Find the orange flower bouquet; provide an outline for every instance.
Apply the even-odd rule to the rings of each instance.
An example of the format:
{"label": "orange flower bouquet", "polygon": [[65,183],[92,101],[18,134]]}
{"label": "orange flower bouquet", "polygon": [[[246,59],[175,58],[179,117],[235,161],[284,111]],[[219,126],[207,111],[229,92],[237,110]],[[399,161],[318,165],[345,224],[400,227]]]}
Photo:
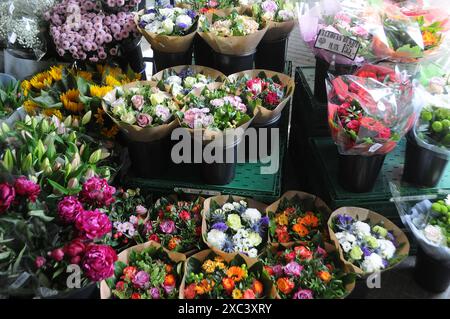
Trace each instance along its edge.
{"label": "orange flower bouquet", "polygon": [[260,299],[273,298],[276,294],[271,281],[268,276],[263,270],[263,264],[255,259],[248,258],[247,256],[238,254],[217,254],[210,250],[205,250],[198,253],[187,260],[185,268],[184,280],[180,288],[180,299]]}

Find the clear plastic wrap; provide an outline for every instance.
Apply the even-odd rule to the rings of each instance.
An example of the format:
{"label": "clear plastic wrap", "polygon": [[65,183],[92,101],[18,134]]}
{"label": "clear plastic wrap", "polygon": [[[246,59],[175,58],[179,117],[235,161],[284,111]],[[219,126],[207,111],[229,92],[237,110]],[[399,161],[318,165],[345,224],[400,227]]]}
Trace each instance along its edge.
{"label": "clear plastic wrap", "polygon": [[449,221],[450,195],[444,193],[440,194],[439,193],[416,196],[402,196],[404,195],[400,186],[391,182],[390,185],[392,196],[392,200],[396,206],[402,221],[406,227],[410,230],[417,242],[427,254],[435,259],[440,261],[448,267],[450,267],[449,226]]}
{"label": "clear plastic wrap", "polygon": [[403,135],[407,133],[413,124],[420,104],[415,101],[412,83],[406,71],[401,71],[385,66],[367,64],[360,68],[352,75],[346,75],[335,77],[331,75],[327,82],[329,123],[332,135],[340,153],[344,155],[363,155],[367,156],[385,154],[393,150]]}

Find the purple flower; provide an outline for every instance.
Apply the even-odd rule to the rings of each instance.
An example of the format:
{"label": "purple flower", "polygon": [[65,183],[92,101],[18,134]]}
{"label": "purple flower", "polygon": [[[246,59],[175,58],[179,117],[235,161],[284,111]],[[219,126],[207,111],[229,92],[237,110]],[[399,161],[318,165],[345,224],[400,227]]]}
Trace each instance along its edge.
{"label": "purple flower", "polygon": [[144,289],[148,284],[150,280],[150,277],[148,273],[144,271],[139,271],[134,277],[132,281],[136,288],[139,288]]}
{"label": "purple flower", "polygon": [[272,268],[272,270],[275,276],[277,277],[282,275],[283,271],[283,266],[278,264],[279,265],[274,265]]}
{"label": "purple flower", "polygon": [[197,15],[197,13],[193,10],[187,10],[186,14],[192,19],[194,19]]}
{"label": "purple flower", "polygon": [[174,290],[175,286],[171,285],[170,286],[168,285],[163,284],[162,286],[166,294],[169,294]]}
{"label": "purple flower", "polygon": [[177,26],[182,29],[185,29],[189,26],[185,23],[178,23]]}
{"label": "purple flower", "polygon": [[160,228],[163,233],[170,234],[174,232],[175,230],[175,225],[174,221],[170,220],[165,220],[160,224]]}
{"label": "purple flower", "polygon": [[269,0],[261,3],[261,8],[266,12],[275,12],[278,8],[278,7],[275,1]]}
{"label": "purple flower", "polygon": [[361,248],[363,252],[364,256],[369,256],[373,253],[366,247],[365,246],[361,247]]}
{"label": "purple flower", "polygon": [[160,292],[158,288],[155,287],[150,289],[150,294],[153,300],[154,299],[160,299]]}
{"label": "purple flower", "polygon": [[266,226],[268,225],[270,221],[268,216],[265,216],[260,219],[260,224]]}
{"label": "purple flower", "polygon": [[313,292],[311,290],[305,289],[300,289],[294,294],[293,299],[313,299]]}
{"label": "purple flower", "polygon": [[389,264],[388,260],[384,259],[382,261],[384,268],[386,268],[390,265]]}
{"label": "purple flower", "polygon": [[212,229],[215,229],[220,231],[225,232],[228,230],[228,226],[223,222],[219,222],[214,224],[213,223]]}
{"label": "purple flower", "polygon": [[293,276],[297,277],[300,276],[301,272],[303,269],[303,267],[296,262],[294,260],[283,267],[283,269],[284,273],[288,276]]}

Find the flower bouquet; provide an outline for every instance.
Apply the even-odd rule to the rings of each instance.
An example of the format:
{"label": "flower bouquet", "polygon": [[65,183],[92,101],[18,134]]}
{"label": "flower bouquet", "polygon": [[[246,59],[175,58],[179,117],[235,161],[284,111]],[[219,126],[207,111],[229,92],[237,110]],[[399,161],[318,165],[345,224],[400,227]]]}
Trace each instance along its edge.
{"label": "flower bouquet", "polygon": [[215,14],[210,17],[203,16],[199,24],[199,34],[213,49],[217,53],[233,56],[244,56],[254,53],[259,43],[267,31],[267,25],[263,22],[259,23],[249,16],[241,15],[235,10],[231,14],[224,16],[220,16]]}
{"label": "flower bouquet", "polygon": [[236,73],[228,76],[229,85],[234,93],[242,98],[245,103],[253,108],[256,114],[253,121],[255,124],[268,123],[280,116],[284,108],[289,101],[295,89],[295,83],[292,78],[284,74],[270,71],[260,70],[253,70]]}
{"label": "flower bouquet", "polygon": [[241,1],[237,0],[223,0],[219,1],[215,0],[179,0],[181,1],[176,1],[176,5],[180,7],[187,8],[194,10],[204,15],[211,14],[215,14],[224,16],[229,15],[232,11],[236,11],[242,14],[243,9],[240,5]]}
{"label": "flower bouquet", "polygon": [[[422,65],[419,79],[422,85],[415,90],[420,94],[424,104],[419,117],[414,126],[407,136],[407,146],[403,179],[413,185],[432,187],[436,186],[444,173],[450,157],[450,92],[449,81],[450,71],[442,67],[443,63],[437,61]],[[448,60],[447,56],[444,60]]]}
{"label": "flower bouquet", "polygon": [[328,102],[328,116],[332,137],[337,145],[340,156],[339,181],[346,189],[357,192],[365,192],[370,190],[373,186],[384,161],[385,155],[394,149],[400,139],[411,127],[414,121],[417,103],[413,103],[413,86],[406,73],[383,66],[365,65],[351,75],[341,76],[327,80]]}
{"label": "flower bouquet", "polygon": [[94,63],[105,61],[109,58],[113,59],[126,54],[130,46],[136,47],[136,43],[140,41],[140,35],[134,22],[134,14],[126,11],[123,6],[117,14],[104,13],[100,2],[88,0],[64,0],[54,6],[44,14],[45,19],[50,22],[50,34],[56,47],[58,55],[69,60],[76,60]]}
{"label": "flower bouquet", "polygon": [[114,276],[101,282],[100,289],[101,299],[108,299],[112,298],[125,299],[177,299],[179,292],[178,288],[181,283],[181,273],[186,257],[182,254],[168,251],[163,248],[157,243],[151,241],[146,243],[134,246],[122,252],[118,256],[118,260],[114,266]]}
{"label": "flower bouquet", "polygon": [[325,243],[324,248],[314,245],[310,246],[296,245],[292,244],[287,247],[273,247],[268,250],[262,260],[265,270],[275,284],[279,298],[284,299],[339,299],[344,298],[350,294],[355,287],[354,277],[346,271],[346,267],[340,262],[335,249],[332,245]]}
{"label": "flower bouquet", "polygon": [[263,270],[263,264],[255,259],[248,258],[246,255],[217,253],[211,250],[204,250],[192,256],[186,261],[183,281],[180,290],[180,299],[274,299],[276,294],[273,284]]}
{"label": "flower bouquet", "polygon": [[225,82],[226,76],[218,71],[207,67],[195,65],[180,65],[162,71],[156,74],[152,78],[153,80],[158,82],[158,87],[172,94],[178,103],[182,103],[182,99],[190,92],[194,89],[202,88],[209,84],[216,82],[221,83]]}
{"label": "flower bouquet", "polygon": [[413,236],[418,244],[417,254],[414,275],[416,281],[427,290],[438,292],[443,292],[448,288],[450,281],[450,225],[449,221],[450,213],[450,196],[428,194],[421,196],[402,196],[400,188],[392,182],[390,185],[394,201],[402,221]]}
{"label": "flower bouquet", "polygon": [[196,12],[189,9],[173,8],[169,5],[164,7],[154,7],[139,12],[135,19],[137,25],[139,30],[151,45],[153,50],[166,53],[184,53],[190,50],[195,34],[198,17]]}
{"label": "flower bouquet", "polygon": [[125,12],[129,12],[136,11],[138,7],[138,6],[141,2],[141,0],[101,0],[103,10],[106,12],[117,13],[121,11]]}
{"label": "flower bouquet", "polygon": [[152,219],[147,222],[145,236],[149,240],[157,242],[170,251],[174,251],[183,253],[189,255],[201,248],[201,211],[204,199],[200,197],[193,201],[184,201],[162,197],[157,200],[152,209],[150,215]]}
{"label": "flower bouquet", "polygon": [[265,205],[258,202],[240,197],[223,195],[206,199],[204,203],[202,230],[203,239],[210,249],[216,252],[222,251],[228,253],[240,252],[254,258],[259,254],[266,245],[268,240],[268,231],[269,221],[268,217],[263,215],[265,211]]}
{"label": "flower bouquet", "polygon": [[328,226],[331,239],[339,250],[339,254],[342,261],[345,265],[349,266],[352,271],[359,275],[367,275],[389,269],[395,266],[405,259],[408,255],[410,246],[407,237],[398,227],[385,217],[366,209],[353,207],[343,207],[332,213],[328,222]]}
{"label": "flower bouquet", "polygon": [[124,85],[109,92],[103,99],[103,106],[104,110],[126,135],[131,141],[148,142],[158,140],[163,138],[170,134],[177,125],[173,115],[177,110],[177,106],[173,100],[171,95],[162,91],[156,87],[156,83],[149,81],[141,81]]}
{"label": "flower bouquet", "polygon": [[317,241],[328,236],[326,232],[325,221],[332,212],[321,199],[313,195],[301,192],[293,191],[288,191],[279,200],[267,207],[266,210],[270,219],[270,229],[269,227],[270,241],[273,244],[280,244],[284,246],[292,242],[302,242]]}
{"label": "flower bouquet", "polygon": [[0,83],[0,121],[7,118],[19,108],[21,107],[24,100],[24,98],[20,91],[20,82],[14,82],[10,81],[12,82],[6,83],[2,86]]}

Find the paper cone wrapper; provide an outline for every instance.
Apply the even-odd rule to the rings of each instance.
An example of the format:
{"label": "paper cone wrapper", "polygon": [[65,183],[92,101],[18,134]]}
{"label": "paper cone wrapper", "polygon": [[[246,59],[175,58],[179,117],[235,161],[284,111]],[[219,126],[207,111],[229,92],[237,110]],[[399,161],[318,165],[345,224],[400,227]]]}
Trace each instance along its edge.
{"label": "paper cone wrapper", "polygon": [[255,117],[252,122],[256,124],[261,124],[270,123],[274,119],[280,116],[285,107],[289,102],[295,90],[295,82],[293,78],[285,74],[268,70],[254,69],[240,72],[232,74],[227,77],[230,82],[235,82],[240,78],[247,75],[252,78],[257,77],[259,73],[264,72],[269,79],[277,75],[281,82],[287,89],[287,95],[279,104],[274,110],[269,110],[263,107],[258,107],[255,111]]}
{"label": "paper cone wrapper", "polygon": [[[325,240],[328,240],[328,234],[325,233],[327,229],[325,224],[332,212],[331,210],[323,200],[316,196],[308,193],[297,191],[287,191],[278,200],[267,207],[266,212],[270,218],[270,214],[275,214],[278,210],[279,205],[283,199],[290,200],[297,196],[302,201],[306,208],[306,210],[310,210],[322,215],[323,227],[322,231]],[[279,245],[286,247],[292,246],[292,243],[278,243],[273,239],[271,238],[269,232],[269,240],[271,244],[276,246]],[[304,243],[305,245],[309,242],[301,242],[297,241],[296,243]]]}
{"label": "paper cone wrapper", "polygon": [[[118,256],[118,260],[128,265],[128,258],[131,252],[135,251],[139,252],[147,248],[153,247],[157,248],[161,248],[161,246],[158,242],[150,241],[148,242],[131,247],[121,252]],[[168,255],[170,259],[175,263],[185,262],[187,257],[183,254],[177,252],[173,252],[163,248],[163,249]],[[100,284],[100,293],[101,299],[110,299],[112,295],[111,290],[104,279]]]}
{"label": "paper cone wrapper", "polygon": [[[210,32],[197,32],[210,46],[215,52],[222,54],[234,56],[238,56],[247,55],[251,54],[255,52],[258,45],[264,36],[268,29],[268,25],[265,25],[264,28],[254,33],[244,36],[233,36],[227,37],[217,36]],[[212,21],[212,16],[207,16],[210,22]]]}
{"label": "paper cone wrapper", "polygon": [[[213,246],[207,241],[207,237],[208,227],[206,217],[207,213],[209,213],[211,204],[214,200],[217,204],[221,206],[228,202],[229,195],[218,195],[220,196],[211,197],[205,200],[203,205],[202,218],[202,234],[203,240],[208,247],[216,253],[224,253],[224,252]],[[238,202],[242,199],[248,203],[248,208],[254,208],[258,210],[264,217],[264,212],[266,212],[267,205],[256,201],[252,199],[248,199],[243,197],[237,196],[232,196],[233,200]]]}
{"label": "paper cone wrapper", "polygon": [[341,261],[354,273],[361,276],[366,276],[371,275],[364,273],[362,269],[347,261],[344,256],[344,252],[332,228],[332,221],[338,214],[351,216],[354,219],[359,221],[370,220],[370,224],[379,224],[380,222],[384,223],[383,227],[392,232],[401,247],[396,252],[396,256],[402,256],[401,260],[395,264],[381,271],[385,271],[391,269],[401,262],[409,255],[410,245],[406,235],[393,223],[388,219],[381,215],[367,209],[355,207],[342,207],[331,214],[331,215],[328,221],[328,227],[330,235],[330,238],[334,243],[338,250]]}
{"label": "paper cone wrapper", "polygon": [[[201,262],[205,261],[212,252],[221,257],[229,264],[237,255],[240,255],[245,261],[248,268],[252,267],[255,263],[259,262],[259,259],[255,258],[251,258],[243,254],[235,253],[230,253],[218,252],[208,249],[199,252],[189,258],[195,258]],[[188,270],[188,266],[186,261],[184,268],[184,274],[182,282],[179,291],[179,299],[184,299],[184,292],[186,284],[186,278]],[[265,294],[270,299],[275,299],[277,295],[276,289],[273,284],[270,291]]]}
{"label": "paper cone wrapper", "polygon": [[186,69],[189,69],[198,74],[202,74],[208,77],[215,79],[217,83],[222,83],[226,80],[226,76],[221,72],[217,70],[208,67],[197,65],[180,65],[174,67],[168,68],[159,72],[152,76],[152,80],[157,82],[163,80],[164,72],[169,71],[173,71],[177,73],[178,74],[182,71]]}
{"label": "paper cone wrapper", "polygon": [[[253,121],[254,117],[252,117],[249,121],[236,128],[230,128],[223,131],[219,130],[209,129],[201,128],[203,129],[197,129],[185,128],[191,135],[195,139],[198,135],[198,137],[202,136],[202,144],[207,144],[221,138],[223,139],[224,147],[227,148],[233,146],[237,144],[241,141],[244,134],[247,129]],[[219,88],[223,86],[223,83],[214,82],[207,85],[210,90],[214,90]],[[196,88],[191,93],[199,97],[204,88]],[[181,120],[178,117],[178,125],[182,126]],[[182,111],[186,111],[185,107]],[[234,136],[236,138],[230,138]]]}
{"label": "paper cone wrapper", "polygon": [[174,36],[160,35],[153,33],[141,28],[139,25],[139,16],[143,14],[144,10],[140,10],[135,16],[135,23],[139,31],[146,39],[151,45],[152,49],[156,50],[160,52],[171,53],[182,53],[188,51],[192,45],[196,32],[195,30],[188,34],[183,36]]}
{"label": "paper cone wrapper", "polygon": [[[110,113],[108,106],[105,101],[112,102],[116,100],[116,96],[117,88],[106,94],[102,102],[102,106],[104,111],[129,139],[133,141],[140,142],[150,142],[162,139],[169,135],[178,126],[178,122],[175,118],[166,124],[161,125],[153,127],[143,128],[136,125],[132,125],[119,121],[114,115]],[[125,90],[140,86],[151,86],[156,87],[156,82],[150,81],[140,81],[127,84],[121,87]],[[166,93],[168,97],[172,98],[171,95]]]}
{"label": "paper cone wrapper", "polygon": [[[355,287],[355,281],[354,281],[350,283],[349,283],[345,286],[346,294],[347,295],[342,298],[344,298],[351,294]],[[333,245],[329,243],[325,242],[324,244],[324,248],[327,253],[335,253],[337,248]],[[351,273],[351,272],[348,266],[344,264],[341,260],[337,260],[341,269],[347,274]],[[296,246],[302,245],[302,243],[300,242],[290,242],[292,243],[287,243],[282,245],[283,248],[288,249],[293,247]],[[271,244],[271,245],[268,249],[273,253],[277,251],[278,250],[280,245],[278,244]],[[279,295],[278,291],[274,285],[276,292],[277,290],[277,295],[276,299],[282,299]]]}
{"label": "paper cone wrapper", "polygon": [[290,34],[294,28],[298,20],[294,19],[293,20],[282,22],[267,21],[268,29],[262,40],[264,42],[272,42],[283,39],[287,38]]}

